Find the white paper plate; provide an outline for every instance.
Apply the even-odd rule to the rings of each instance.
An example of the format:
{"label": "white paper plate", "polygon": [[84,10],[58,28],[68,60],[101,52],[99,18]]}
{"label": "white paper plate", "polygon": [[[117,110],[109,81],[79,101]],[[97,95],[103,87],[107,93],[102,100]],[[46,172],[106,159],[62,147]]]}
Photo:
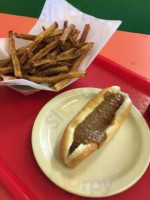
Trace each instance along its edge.
{"label": "white paper plate", "polygon": [[47,177],[57,185],[62,188],[72,193],[83,196],[94,197],[101,197],[113,195],[121,192],[127,189],[137,182],[143,174],[148,166],[150,158],[150,131],[144,119],[137,109],[133,106],[129,115],[126,119],[121,127],[111,139],[111,140],[98,150],[96,151],[75,168],[71,169],[65,166],[61,161],[59,155],[59,145],[64,129],[68,123],[77,113],[99,90],[95,88],[81,88],[68,91],[57,96],[47,103],[39,113],[35,121],[32,134],[32,141],[33,151],[38,164]]}

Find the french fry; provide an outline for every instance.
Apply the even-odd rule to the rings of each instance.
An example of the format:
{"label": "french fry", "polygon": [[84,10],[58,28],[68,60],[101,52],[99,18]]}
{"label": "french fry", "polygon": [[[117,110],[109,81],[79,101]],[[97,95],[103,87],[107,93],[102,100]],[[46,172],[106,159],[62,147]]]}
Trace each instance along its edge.
{"label": "french fry", "polygon": [[77,42],[74,46],[74,47],[81,48],[82,47],[86,44],[89,44],[87,43],[83,43]]}
{"label": "french fry", "polygon": [[66,42],[65,43],[63,46],[60,46],[61,51],[63,52],[68,50],[74,46],[68,41]]}
{"label": "french fry", "polygon": [[[3,74],[4,75],[8,73],[13,73],[14,71],[14,70],[13,66],[9,65],[9,66],[1,68],[0,69],[0,74]],[[23,67],[22,65],[22,70],[23,72],[27,72],[30,68],[30,66],[28,65],[24,65]]]}
{"label": "french fry", "polygon": [[[85,57],[87,53],[86,51],[85,53],[80,56],[74,63],[72,66],[71,70],[70,71],[72,72],[77,71],[80,65]],[[54,88],[58,91],[61,89],[70,82],[70,79],[67,79],[63,80],[59,82],[57,82],[54,86]]]}
{"label": "french fry", "polygon": [[[26,40],[30,40],[33,41],[37,36],[38,35],[34,35],[25,33],[15,33],[15,37],[18,38]],[[63,29],[58,29],[60,30],[56,30],[48,37],[50,38],[46,38],[43,40],[47,43],[49,43],[51,37],[58,36],[62,34],[63,33]],[[46,30],[45,28],[44,32]]]}
{"label": "french fry", "polygon": [[93,47],[93,43],[91,43],[93,42],[89,43],[83,46],[75,52],[73,54],[69,54],[64,57],[60,57],[59,54],[56,58],[56,61],[65,61],[72,60],[79,57],[80,55],[88,51]]}
{"label": "french fry", "polygon": [[59,91],[60,90],[70,82],[70,79],[66,79],[62,80],[54,84],[54,86],[53,86],[56,91]]}
{"label": "french fry", "polygon": [[27,64],[31,66],[29,67],[32,67],[32,61],[33,53],[29,51],[29,48],[26,49],[28,58]]}
{"label": "french fry", "polygon": [[72,35],[72,37],[74,40],[75,41],[76,41],[80,33],[80,31],[76,29],[75,30]]}
{"label": "french fry", "polygon": [[84,53],[88,51],[92,48],[94,43],[92,42],[85,44],[74,53],[75,58],[77,55],[77,57]]}
{"label": "french fry", "polygon": [[13,67],[11,66],[7,66],[9,67],[0,68],[0,74],[3,75],[7,74],[8,73],[13,73],[14,71]]}
{"label": "french fry", "polygon": [[50,51],[57,47],[58,43],[58,41],[53,41],[53,42],[47,45],[42,49],[39,51],[32,57],[32,61],[36,59],[40,59],[47,55]]}
{"label": "french fry", "polygon": [[46,38],[43,40],[43,44],[44,43],[48,44],[54,41],[54,37],[50,37],[52,36]]}
{"label": "french fry", "polygon": [[50,65],[48,66],[52,65],[56,65],[57,63],[57,61],[52,59],[42,59],[44,60],[33,61],[33,65],[35,68],[45,65]]}
{"label": "french fry", "polygon": [[53,83],[66,79],[70,79],[75,78],[84,77],[86,76],[86,72],[69,72],[65,74],[56,75],[58,76],[46,77],[40,77],[25,75],[23,75],[23,79],[24,78],[31,81],[38,83]]}
{"label": "french fry", "polygon": [[22,55],[26,50],[26,48],[27,48],[31,45],[29,44],[16,50],[18,56]]}
{"label": "french fry", "polygon": [[65,51],[57,56],[57,59],[62,59],[68,56],[69,55],[73,54],[76,50],[76,48],[72,48],[70,49],[66,51]]}
{"label": "french fry", "polygon": [[59,61],[58,60],[57,65],[59,65],[63,66],[64,65],[71,66],[73,64],[71,62]]}
{"label": "french fry", "polygon": [[29,64],[31,63],[26,63],[26,64],[22,66],[22,72],[25,73],[30,73],[32,69],[31,65]]}
{"label": "french fry", "polygon": [[22,76],[20,64],[18,59],[15,47],[15,44],[13,36],[13,32],[11,31],[8,32],[9,42],[9,48],[11,56],[14,69],[14,73],[16,77],[21,78]]}
{"label": "french fry", "polygon": [[49,69],[51,67],[55,67],[52,65],[53,66],[46,65],[38,68],[33,68],[33,70],[29,73],[34,74],[35,74],[42,71]]}
{"label": "french fry", "polygon": [[[0,74],[3,74],[4,75],[8,73],[13,73],[14,71],[14,70],[13,66],[9,65],[9,66],[1,68],[0,69]],[[25,72],[30,72],[30,67],[31,69],[30,65],[26,64],[27,65],[22,66],[22,71]]]}
{"label": "french fry", "polygon": [[74,29],[70,35],[69,33],[68,40],[63,44],[65,45],[61,46],[62,50],[65,51],[70,49],[71,48],[75,46],[76,42],[76,38],[78,37],[79,31],[76,29]]}
{"label": "french fry", "polygon": [[35,74],[37,76],[44,77],[45,76],[49,76],[51,74],[55,74],[64,72],[68,72],[69,70],[68,66],[58,66],[60,67],[49,68],[43,71],[41,71]]}
{"label": "french fry", "polygon": [[43,48],[46,47],[44,46],[48,44],[44,42],[44,41],[40,43],[39,43],[33,52],[33,54],[37,53],[39,51]]}
{"label": "french fry", "polygon": [[57,29],[59,30],[55,30],[50,36],[51,37],[58,36],[62,34],[63,33],[63,29]]}
{"label": "french fry", "polygon": [[[69,54],[64,57],[59,57],[57,58],[56,56],[56,62],[63,61],[70,61],[78,57],[79,55],[80,57],[79,53],[77,54]],[[80,54],[81,54],[81,53],[80,52]]]}
{"label": "french fry", "polygon": [[27,61],[28,57],[28,53],[30,53],[29,51],[27,54],[27,49],[22,55],[19,60],[20,64],[22,65]]}
{"label": "french fry", "polygon": [[84,53],[74,62],[72,66],[71,71],[77,71],[82,62],[86,56],[87,54],[87,52]]}
{"label": "french fry", "polygon": [[30,60],[31,60],[32,56],[33,58],[33,53],[29,51],[29,48],[26,48],[27,53]]}
{"label": "french fry", "polygon": [[66,19],[64,22],[64,28],[65,30],[68,26],[68,21]]}
{"label": "french fry", "polygon": [[30,71],[30,75],[31,73],[32,75],[37,73],[36,69],[34,68]]}
{"label": "french fry", "polygon": [[[16,50],[17,52],[18,57],[19,56],[25,53],[23,52],[26,52],[26,49],[30,47],[30,44],[27,45]],[[38,51],[45,46],[43,45],[45,44],[39,43],[41,44],[38,44],[35,50]]]}
{"label": "french fry", "polygon": [[53,41],[54,41],[54,37],[60,36],[63,32],[63,29],[57,29],[59,30],[55,30],[50,36],[45,38],[43,41],[48,44]]}
{"label": "french fry", "polygon": [[29,47],[30,49],[28,50],[32,53],[39,43],[43,41],[44,39],[52,34],[58,26],[58,25],[56,22],[54,23],[47,29],[38,35],[33,41],[30,45]]}
{"label": "french fry", "polygon": [[90,29],[90,25],[88,24],[87,23],[84,27],[84,29],[81,36],[80,41],[82,43],[84,43],[86,40],[88,33]]}
{"label": "french fry", "polygon": [[57,63],[57,61],[52,59],[53,58],[47,58],[45,59],[40,60],[36,61],[33,61],[33,65],[35,68],[40,67],[45,65],[49,65],[49,66],[58,64]]}
{"label": "french fry", "polygon": [[3,67],[4,67],[9,64],[11,63],[11,59],[6,59],[4,60],[0,60],[0,68]]}
{"label": "french fry", "polygon": [[60,36],[55,36],[53,37],[54,41],[58,41],[60,38]]}
{"label": "french fry", "polygon": [[75,41],[73,37],[70,35],[69,34],[69,38],[68,36],[70,43],[71,41],[72,45],[75,45]]}
{"label": "french fry", "polygon": [[64,45],[67,39],[68,39],[69,33],[70,35],[75,28],[75,25],[74,24],[70,24],[68,28],[66,28],[60,38],[60,40],[59,40],[61,45]]}
{"label": "french fry", "polygon": [[23,33],[15,33],[15,37],[18,38],[20,38],[26,40],[33,40],[38,36],[35,35]]}
{"label": "french fry", "polygon": [[52,58],[56,57],[57,54],[58,56],[58,49],[56,49],[54,50],[48,54],[47,54],[46,58]]}

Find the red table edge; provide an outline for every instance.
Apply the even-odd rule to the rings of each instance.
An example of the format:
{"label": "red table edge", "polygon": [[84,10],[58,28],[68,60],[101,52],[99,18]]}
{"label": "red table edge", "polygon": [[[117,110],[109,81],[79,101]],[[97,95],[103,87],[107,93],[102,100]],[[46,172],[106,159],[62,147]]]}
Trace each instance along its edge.
{"label": "red table edge", "polygon": [[109,67],[109,70],[116,71],[120,70],[121,71],[128,76],[133,77],[137,80],[136,83],[137,85],[138,83],[139,87],[142,87],[147,94],[147,91],[149,95],[150,91],[150,79],[149,79],[138,74],[132,71],[127,68],[126,68],[119,64],[99,54],[96,58],[96,59],[99,58],[100,58],[108,63],[113,64],[115,67],[115,69],[110,69]]}

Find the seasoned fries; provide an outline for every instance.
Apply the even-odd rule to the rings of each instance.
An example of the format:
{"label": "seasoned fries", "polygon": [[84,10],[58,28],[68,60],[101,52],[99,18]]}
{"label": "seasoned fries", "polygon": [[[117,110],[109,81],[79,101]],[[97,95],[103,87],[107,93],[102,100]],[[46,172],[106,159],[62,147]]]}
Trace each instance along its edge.
{"label": "seasoned fries", "polygon": [[33,65],[36,69],[37,68],[41,66],[46,65],[50,66],[53,65],[57,65],[57,61],[50,58],[50,59],[41,60],[34,62],[33,61]]}
{"label": "seasoned fries", "polygon": [[65,30],[68,26],[68,21],[64,21],[64,28]]}
{"label": "seasoned fries", "polygon": [[55,41],[51,42],[52,43],[46,45],[45,47],[35,54],[32,58],[32,60],[39,59],[43,58],[45,56],[51,51],[55,48],[57,47],[58,43],[58,41]]}
{"label": "seasoned fries", "polygon": [[[30,34],[18,33],[14,33],[15,37],[18,38],[26,40],[31,40],[31,41],[35,39],[37,36],[35,35]],[[63,33],[63,29],[60,29],[55,31],[48,37],[52,37],[60,35]],[[48,40],[46,39],[43,41],[48,42]],[[46,29],[44,30],[43,28],[44,32]]]}
{"label": "seasoned fries", "polygon": [[19,56],[23,54],[26,50],[26,48],[27,48],[31,45],[29,44],[16,50],[17,54],[17,56]]}
{"label": "seasoned fries", "polygon": [[13,36],[13,32],[11,31],[8,32],[9,42],[9,48],[11,56],[14,69],[14,73],[16,77],[21,78],[22,76],[21,68],[20,65],[17,55],[15,47],[15,44]]}
{"label": "seasoned fries", "polygon": [[69,34],[71,34],[75,28],[75,25],[74,24],[70,24],[68,28],[65,28],[64,32],[63,33],[60,38],[60,44],[63,45],[64,45],[66,41],[69,36]]}
{"label": "seasoned fries", "polygon": [[26,34],[20,33],[16,33],[14,34],[16,38],[20,38],[26,40],[34,40],[36,37],[36,35]]}
{"label": "seasoned fries", "polygon": [[14,69],[13,71],[13,67],[9,66],[8,67],[0,68],[0,74],[3,75],[10,73],[13,73]]}
{"label": "seasoned fries", "polygon": [[26,61],[27,60],[30,53],[31,52],[28,52],[27,48],[25,52],[24,50],[24,52],[21,56],[19,60],[20,64],[23,65]]}
{"label": "seasoned fries", "polygon": [[86,76],[86,72],[68,72],[70,73],[62,74],[58,75],[49,77],[39,77],[35,76],[23,75],[24,78],[31,81],[38,83],[53,83],[66,79],[70,79],[75,78],[84,77]]}
{"label": "seasoned fries", "polygon": [[90,25],[88,24],[86,24],[82,33],[80,40],[81,43],[84,43],[86,40],[88,33],[90,29]]}
{"label": "seasoned fries", "polygon": [[77,39],[80,33],[80,31],[76,29],[75,29],[73,33],[72,32],[72,37],[75,41]]}
{"label": "seasoned fries", "polygon": [[43,40],[47,37],[51,35],[58,26],[58,25],[56,22],[53,24],[47,29],[38,35],[31,44],[30,47],[30,52],[33,52],[34,50],[41,41],[42,43],[42,39]]}
{"label": "seasoned fries", "polygon": [[[1,81],[6,80],[18,78],[23,78],[32,81],[36,83],[46,83],[48,87],[52,87],[58,91],[64,87],[65,85],[69,83],[71,79],[76,78],[85,77],[87,72],[78,72],[79,67],[89,51],[93,46],[93,42],[86,42],[87,35],[90,29],[90,25],[88,24],[85,25],[82,33],[80,38],[78,39],[80,32],[74,24],[68,24],[68,21],[64,21],[63,28],[58,29],[58,25],[56,21],[48,28],[42,27],[42,32],[37,35],[28,34],[24,33],[14,33],[11,31],[8,32],[8,36],[10,55],[11,58],[4,60],[0,60],[0,73]],[[14,37],[30,41],[27,45],[16,50]]]}
{"label": "seasoned fries", "polygon": [[7,59],[5,60],[0,60],[0,67],[8,66],[6,65],[11,63],[11,59]]}
{"label": "seasoned fries", "polygon": [[[80,56],[74,63],[72,66],[71,70],[69,71],[73,71],[71,72],[76,71],[77,71],[80,65],[85,57],[87,53],[86,51],[85,53]],[[58,91],[61,89],[70,82],[70,79],[66,79],[64,80],[63,80],[59,82],[54,85],[54,88]]]}
{"label": "seasoned fries", "polygon": [[50,68],[49,68],[45,70],[41,71],[37,73],[36,72],[36,76],[42,76],[40,77],[49,76],[51,74],[57,74],[61,72],[69,72],[69,70],[68,66],[58,66],[60,67]]}

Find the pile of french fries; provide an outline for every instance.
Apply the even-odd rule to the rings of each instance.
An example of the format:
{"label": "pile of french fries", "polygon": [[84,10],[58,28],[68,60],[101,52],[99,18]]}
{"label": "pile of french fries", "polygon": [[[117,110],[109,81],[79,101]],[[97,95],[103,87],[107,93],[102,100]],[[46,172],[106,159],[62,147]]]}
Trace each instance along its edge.
{"label": "pile of french fries", "polygon": [[[11,31],[8,32],[8,39],[10,55],[10,59],[0,60],[0,76],[7,80],[17,78],[22,78],[38,83],[47,83],[51,87],[58,91],[66,85],[73,78],[85,77],[87,72],[78,72],[78,68],[90,49],[93,47],[93,42],[85,43],[88,33],[90,29],[90,25],[88,24],[85,25],[82,33],[80,38],[78,39],[80,32],[73,23],[68,26],[68,21],[65,21],[62,29],[58,29],[58,24],[56,22],[46,29],[42,26],[43,30],[39,35],[35,35],[18,33],[14,33]],[[32,41],[31,43],[25,46],[18,49],[15,48],[15,41],[14,37],[19,38],[26,40]]]}

